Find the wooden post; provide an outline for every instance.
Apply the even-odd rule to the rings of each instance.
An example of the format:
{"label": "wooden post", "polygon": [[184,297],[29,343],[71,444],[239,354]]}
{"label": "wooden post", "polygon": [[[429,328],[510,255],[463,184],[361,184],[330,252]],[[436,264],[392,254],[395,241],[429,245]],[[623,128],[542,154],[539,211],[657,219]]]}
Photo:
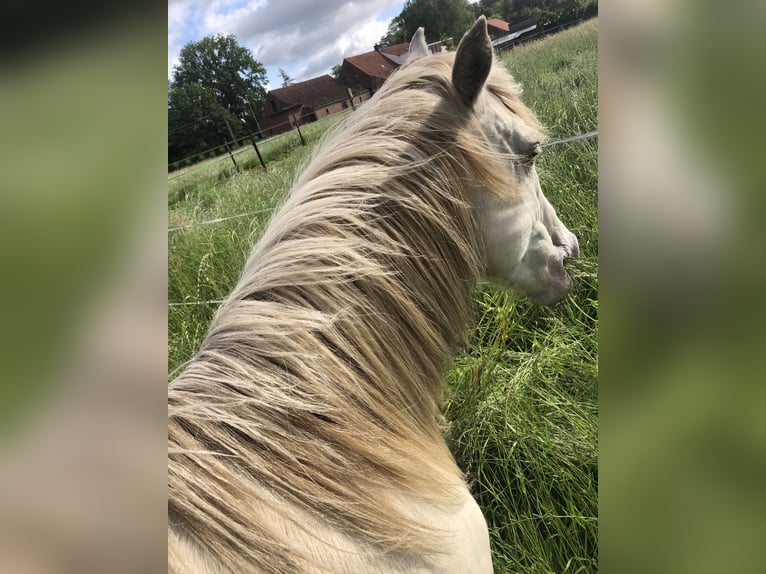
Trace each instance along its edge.
{"label": "wooden post", "polygon": [[[231,159],[234,164],[238,173],[240,171],[239,167],[233,155],[231,147],[225,138],[224,144],[228,153],[229,153]],[[232,144],[236,144],[236,140],[232,129],[226,117],[225,112],[224,114],[222,110],[222,116],[226,125],[228,129],[232,140]]]}
{"label": "wooden post", "polygon": [[294,124],[298,132],[301,143],[301,145],[305,146],[306,142],[303,136],[299,126],[299,120],[296,120]]}
{"label": "wooden post", "polygon": [[347,88],[347,93],[349,100],[351,104],[352,110],[355,111],[356,109],[356,107],[354,103],[354,100],[352,92],[350,88]]}
{"label": "wooden post", "polygon": [[227,127],[230,135],[231,137],[232,145],[236,145],[236,139],[232,129],[228,121],[224,112],[222,110],[222,116]]}
{"label": "wooden post", "polygon": [[256,116],[254,112],[251,104],[249,100],[246,100],[247,103],[255,122],[258,129],[259,134],[262,140],[264,137],[264,135],[257,117]]}
{"label": "wooden post", "polygon": [[231,159],[234,164],[237,171],[237,172],[241,171],[235,159],[228,141],[224,141],[224,144],[228,153],[229,153]]}
{"label": "wooden post", "polygon": [[266,165],[261,155],[255,140],[254,136],[251,132],[250,137],[251,141],[256,153],[259,160],[262,166],[265,171],[267,170]]}

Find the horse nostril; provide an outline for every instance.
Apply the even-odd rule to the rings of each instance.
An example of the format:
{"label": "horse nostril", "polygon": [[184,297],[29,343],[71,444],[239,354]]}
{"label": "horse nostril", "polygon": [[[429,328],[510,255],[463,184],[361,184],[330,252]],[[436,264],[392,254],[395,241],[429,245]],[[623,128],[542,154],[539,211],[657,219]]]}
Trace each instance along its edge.
{"label": "horse nostril", "polygon": [[555,244],[563,253],[563,259],[574,258],[579,258],[579,246],[576,241],[572,243],[563,242],[559,244]]}
{"label": "horse nostril", "polygon": [[575,239],[575,242],[566,248],[567,255],[565,256],[572,258],[578,258],[580,254],[579,249],[579,245],[577,241]]}
{"label": "horse nostril", "polygon": [[569,240],[564,240],[558,245],[563,249],[565,254],[564,257],[567,258],[578,258],[580,254],[579,246],[579,242],[577,238],[574,234],[570,234]]}

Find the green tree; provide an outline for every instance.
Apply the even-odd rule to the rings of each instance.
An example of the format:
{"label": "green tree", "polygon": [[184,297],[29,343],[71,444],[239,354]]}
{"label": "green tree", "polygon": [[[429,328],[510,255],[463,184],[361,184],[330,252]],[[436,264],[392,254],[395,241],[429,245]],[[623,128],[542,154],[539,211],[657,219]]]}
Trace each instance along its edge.
{"label": "green tree", "polygon": [[501,19],[510,23],[516,18],[514,13],[516,0],[501,0],[495,3],[497,17]]}
{"label": "green tree", "polygon": [[337,80],[338,78],[339,80],[341,70],[342,68],[342,64],[337,64],[332,67],[331,75]]}
{"label": "green tree", "polygon": [[457,43],[465,32],[469,29],[474,20],[474,16],[466,0],[408,0],[405,4],[401,13],[392,19],[387,32],[381,39],[381,44],[390,45],[411,39],[418,27],[424,26],[426,37],[430,41],[443,40],[451,37]]}
{"label": "green tree", "polygon": [[186,84],[182,86],[170,86],[168,94],[168,161],[173,162],[220,146],[230,137],[226,121],[234,128],[239,122],[236,116],[220,104],[212,90],[193,84]]}
{"label": "green tree", "polygon": [[278,71],[279,76],[283,79],[281,87],[286,87],[294,83],[294,81],[287,73],[283,68],[279,68],[279,73]]}
{"label": "green tree", "polygon": [[257,118],[260,114],[266,98],[265,88],[266,69],[254,59],[249,49],[239,45],[235,36],[214,35],[185,45],[180,52],[178,64],[174,67],[168,94],[169,162],[222,144],[230,136],[225,117],[236,137],[258,131]]}
{"label": "green tree", "polygon": [[[488,18],[496,18],[505,19],[502,9],[500,8],[501,0],[480,0],[477,2],[469,4],[469,8],[472,12],[475,18],[481,15],[485,15]],[[512,0],[505,0],[510,4],[512,4]]]}
{"label": "green tree", "polygon": [[597,12],[597,0],[513,0],[514,12],[516,19],[520,19],[535,14],[540,14],[540,18],[539,25],[543,27],[549,27],[570,22],[578,18],[585,16],[591,9],[591,13]]}
{"label": "green tree", "polygon": [[536,14],[540,15],[539,26],[548,27],[569,22],[579,18],[597,14],[598,0],[480,0],[469,6],[475,18],[482,14],[490,18],[499,18],[513,24],[529,16]]}
{"label": "green tree", "polygon": [[402,16],[400,15],[394,17],[389,24],[386,34],[382,36],[379,43],[383,46],[388,46],[398,44],[404,42],[406,33]]}

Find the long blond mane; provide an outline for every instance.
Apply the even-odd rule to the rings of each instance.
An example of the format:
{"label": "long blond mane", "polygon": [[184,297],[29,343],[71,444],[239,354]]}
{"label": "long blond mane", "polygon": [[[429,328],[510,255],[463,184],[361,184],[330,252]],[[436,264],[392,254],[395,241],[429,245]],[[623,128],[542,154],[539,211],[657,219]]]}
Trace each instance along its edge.
{"label": "long blond mane", "polygon": [[[298,532],[321,544],[323,534],[310,524],[324,524],[358,541],[372,552],[438,553],[439,533],[422,525],[402,508],[402,496],[448,508],[455,500],[454,483],[462,476],[443,440],[439,409],[444,393],[443,373],[455,346],[462,340],[471,314],[470,294],[481,274],[481,248],[467,190],[479,186],[496,193],[509,193],[500,161],[478,127],[477,120],[455,94],[450,78],[454,53],[417,60],[400,68],[374,97],[351,116],[318,150],[250,256],[236,287],[217,312],[199,352],[168,389],[169,569],[181,571],[178,544],[191,544],[211,571],[300,573],[307,559],[289,536]],[[495,66],[487,86],[528,123],[537,125],[505,73]]]}

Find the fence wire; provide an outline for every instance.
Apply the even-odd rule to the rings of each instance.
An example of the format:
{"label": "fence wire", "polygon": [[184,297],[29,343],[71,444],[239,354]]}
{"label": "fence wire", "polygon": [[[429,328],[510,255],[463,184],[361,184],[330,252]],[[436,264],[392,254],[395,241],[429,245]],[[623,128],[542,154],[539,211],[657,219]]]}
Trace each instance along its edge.
{"label": "fence wire", "polygon": [[224,221],[255,215],[263,213],[275,211],[278,208],[267,208],[261,210],[213,219],[200,222],[191,223],[186,225],[168,229],[168,233],[199,226],[217,223]]}
{"label": "fence wire", "polygon": [[573,136],[552,142],[547,142],[542,144],[541,147],[549,147],[566,143],[570,143],[591,138],[598,136],[598,131],[594,130],[586,133]]}
{"label": "fence wire", "polygon": [[[202,225],[212,224],[228,220],[250,216],[275,211],[279,208],[274,207],[247,213],[235,215],[203,221],[169,229],[168,233]],[[549,147],[562,144],[571,143],[599,136],[598,131],[594,130],[586,133],[573,136],[554,141],[543,144],[542,147]],[[169,307],[177,307],[193,305],[210,305],[223,303],[223,300],[211,300],[207,301],[191,301],[171,302],[167,303]]]}
{"label": "fence wire", "polygon": [[[221,160],[230,159],[228,154],[231,153],[235,155],[250,148],[246,142],[258,137],[258,145],[265,145],[271,141],[294,134],[296,127],[307,126],[313,123],[321,122],[336,115],[351,111],[371,98],[373,93],[370,89],[354,91],[351,99],[347,96],[318,105],[312,110],[297,116],[292,116],[287,120],[263,129],[259,126],[258,131],[239,136],[232,140],[224,136],[223,143],[210,148],[173,161],[168,164],[168,173],[176,173],[168,181],[176,180],[203,167],[207,167]],[[347,107],[337,112],[318,117],[317,110],[321,115],[321,109],[346,103]],[[188,167],[190,161],[195,160],[203,165],[184,170],[184,163]],[[215,153],[215,161],[208,163],[204,161],[211,153]],[[240,149],[228,151],[227,147],[244,146]],[[183,128],[200,123],[201,120],[180,127]],[[173,133],[181,128],[175,128],[169,133]]]}
{"label": "fence wire", "polygon": [[[218,218],[192,223],[185,225],[168,229],[168,233],[205,225],[217,223],[228,220],[255,215],[276,210],[276,208],[269,208],[261,210]],[[586,133],[573,136],[551,142],[544,143],[541,147],[550,147],[562,144],[569,143],[592,138],[598,136],[598,131],[594,130]]]}

